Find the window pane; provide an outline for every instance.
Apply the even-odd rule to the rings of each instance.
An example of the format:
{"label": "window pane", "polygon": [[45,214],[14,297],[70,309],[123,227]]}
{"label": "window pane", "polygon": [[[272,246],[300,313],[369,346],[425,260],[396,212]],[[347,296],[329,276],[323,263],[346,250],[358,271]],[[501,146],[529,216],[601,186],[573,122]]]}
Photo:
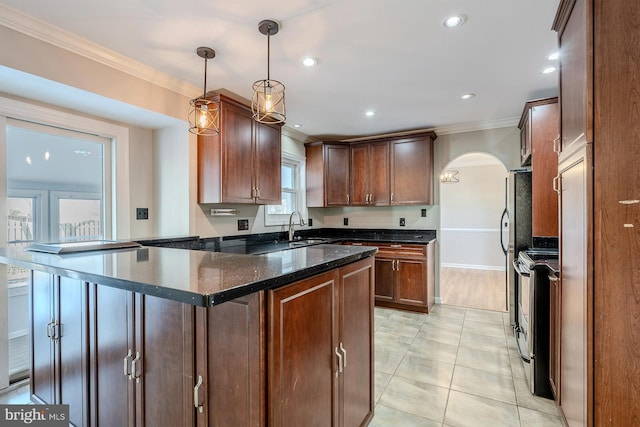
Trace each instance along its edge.
{"label": "window pane", "polygon": [[267,213],[271,215],[276,215],[278,214],[287,215],[291,214],[294,210],[297,210],[296,201],[296,193],[283,191],[282,194],[282,201],[280,205],[267,205]]}
{"label": "window pane", "polygon": [[59,237],[61,241],[70,240],[81,240],[102,239],[101,221],[101,200],[73,199],[60,199],[59,203],[60,209],[60,214]]}
{"label": "window pane", "polygon": [[24,198],[10,197],[7,199],[8,213],[8,230],[7,241],[10,246],[25,246],[34,240],[35,233],[34,224],[34,198]]}
{"label": "window pane", "polygon": [[282,164],[282,189],[295,189],[295,166],[286,164]]}

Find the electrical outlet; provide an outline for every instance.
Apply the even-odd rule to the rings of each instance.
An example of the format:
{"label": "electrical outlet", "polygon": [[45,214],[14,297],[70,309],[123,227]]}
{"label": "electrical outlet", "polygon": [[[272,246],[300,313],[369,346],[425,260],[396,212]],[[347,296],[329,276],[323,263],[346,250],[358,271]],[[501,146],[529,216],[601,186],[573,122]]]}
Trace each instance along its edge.
{"label": "electrical outlet", "polygon": [[405,218],[400,218],[399,223],[400,226],[405,226]]}
{"label": "electrical outlet", "polygon": [[348,226],[349,221],[348,218],[343,218],[343,224],[344,226]]}
{"label": "electrical outlet", "polygon": [[426,208],[422,208],[421,211],[421,217],[426,217],[427,215],[427,210]]}
{"label": "electrical outlet", "polygon": [[240,219],[237,221],[238,225],[238,230],[241,231],[248,230],[249,228],[249,220],[247,219]]}
{"label": "electrical outlet", "polygon": [[147,220],[148,218],[148,208],[136,208],[136,219],[139,220]]}
{"label": "electrical outlet", "polygon": [[308,226],[311,227],[313,226],[313,220],[312,218],[308,218]]}

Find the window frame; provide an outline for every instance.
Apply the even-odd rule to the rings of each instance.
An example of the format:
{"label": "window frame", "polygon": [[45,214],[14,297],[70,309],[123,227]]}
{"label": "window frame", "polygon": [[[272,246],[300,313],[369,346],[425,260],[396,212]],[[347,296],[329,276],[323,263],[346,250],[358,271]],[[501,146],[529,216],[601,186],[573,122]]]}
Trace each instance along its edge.
{"label": "window frame", "polygon": [[[282,163],[295,166],[294,179],[295,190],[281,188],[281,196],[284,192],[296,194],[296,202],[297,208],[295,209],[301,213],[303,217],[306,217],[306,183],[305,179],[306,171],[306,158],[293,153],[282,151]],[[264,205],[264,216],[265,226],[288,226],[290,214],[268,214],[268,205]]]}

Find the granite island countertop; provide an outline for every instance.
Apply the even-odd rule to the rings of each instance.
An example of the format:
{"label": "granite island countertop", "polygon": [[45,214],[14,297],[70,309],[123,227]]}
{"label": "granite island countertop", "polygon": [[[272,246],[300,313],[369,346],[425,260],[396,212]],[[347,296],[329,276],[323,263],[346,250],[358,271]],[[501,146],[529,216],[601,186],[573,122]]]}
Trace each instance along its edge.
{"label": "granite island countertop", "polygon": [[161,247],[145,247],[130,249],[103,250],[60,255],[28,251],[20,248],[0,248],[0,262],[39,271],[128,290],[142,294],[160,297],[200,306],[211,306],[259,291],[274,288],[354,262],[372,255],[376,252],[376,248],[327,244],[322,244],[257,255],[246,255]]}

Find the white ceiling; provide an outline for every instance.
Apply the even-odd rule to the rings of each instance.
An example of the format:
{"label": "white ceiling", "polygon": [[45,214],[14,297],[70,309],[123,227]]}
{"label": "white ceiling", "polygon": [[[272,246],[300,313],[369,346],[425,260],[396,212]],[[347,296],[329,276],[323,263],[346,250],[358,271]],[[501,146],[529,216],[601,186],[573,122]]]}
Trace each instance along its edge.
{"label": "white ceiling", "polygon": [[[271,40],[271,77],[286,84],[287,125],[302,124],[300,131],[311,136],[330,135],[353,136],[412,129],[503,125],[520,116],[525,100],[557,95],[557,74],[541,74],[541,70],[553,63],[545,58],[557,48],[556,35],[551,28],[559,0],[269,0],[200,1],[188,0],[64,0],[0,0],[0,4],[29,15],[140,63],[188,84],[191,89],[202,88],[204,61],[194,53],[197,46],[209,46],[216,50],[217,57],[209,62],[208,83],[209,88],[224,88],[250,99],[253,81],[266,78],[266,37],[257,31],[258,21],[269,18],[281,21],[282,29]],[[466,22],[460,28],[448,29],[441,24],[450,14],[465,14]],[[318,66],[305,69],[300,60],[306,55],[317,57]],[[474,92],[477,97],[464,101],[458,97],[467,92]],[[371,118],[364,115],[366,110],[374,110],[377,114]]]}

